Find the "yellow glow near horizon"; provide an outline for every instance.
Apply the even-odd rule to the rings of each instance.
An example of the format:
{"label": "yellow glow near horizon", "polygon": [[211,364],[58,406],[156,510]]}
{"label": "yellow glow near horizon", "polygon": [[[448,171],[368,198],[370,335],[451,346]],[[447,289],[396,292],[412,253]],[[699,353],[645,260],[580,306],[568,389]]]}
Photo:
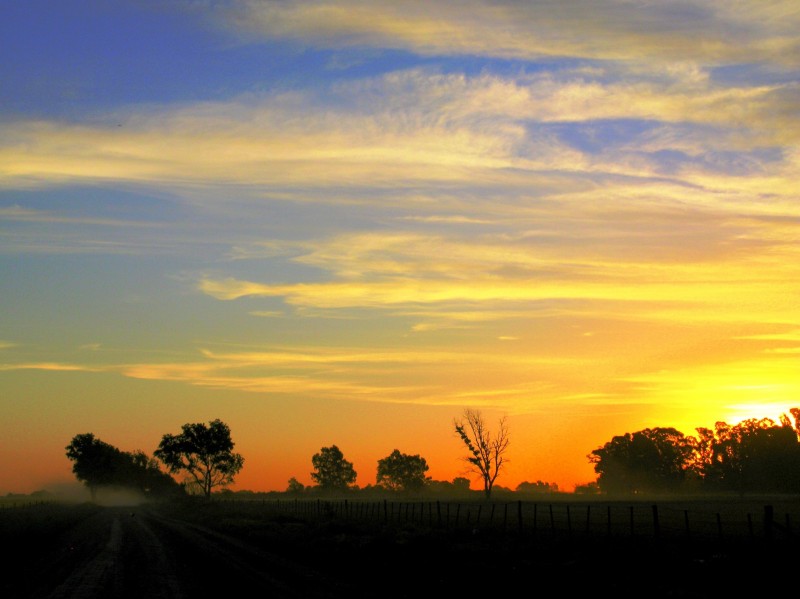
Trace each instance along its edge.
{"label": "yellow glow near horizon", "polygon": [[[72,435],[88,430],[120,448],[152,450],[160,435],[190,421],[227,420],[250,465],[239,485],[281,490],[292,475],[308,483],[309,458],[320,446],[336,442],[357,462],[361,484],[373,483],[375,462],[396,448],[428,457],[435,477],[451,479],[460,472],[461,446],[452,436],[451,421],[466,406],[509,417],[514,437],[510,468],[502,484],[551,479],[567,489],[593,478],[586,454],[615,435],[653,426],[674,426],[687,434],[718,421],[780,416],[800,392],[800,226],[799,13],[795,1],[688,1],[670,4],[622,0],[375,2],[352,0],[269,2],[230,0],[206,12],[177,3],[126,3],[125,10],[100,11],[90,3],[66,0],[45,11],[38,3],[18,3],[0,23],[9,45],[0,113],[0,258],[4,321],[0,333],[1,460],[18,464],[17,448],[42,475],[71,476],[62,449]],[[34,484],[16,469],[7,484]],[[39,468],[45,446],[54,461]]]}

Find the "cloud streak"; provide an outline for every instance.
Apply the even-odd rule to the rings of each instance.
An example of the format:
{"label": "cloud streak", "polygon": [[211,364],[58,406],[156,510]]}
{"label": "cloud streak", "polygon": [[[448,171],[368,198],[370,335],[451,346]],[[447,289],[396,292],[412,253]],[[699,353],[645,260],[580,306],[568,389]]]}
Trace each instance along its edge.
{"label": "cloud streak", "polygon": [[485,2],[481,1],[428,3],[420,1],[381,3],[347,0],[335,2],[310,1],[273,3],[243,0],[225,3],[218,13],[223,23],[249,39],[255,37],[293,39],[321,47],[359,47],[392,48],[433,56],[476,55],[534,60],[544,57],[576,57],[601,60],[695,61],[712,64],[767,61],[794,66],[798,65],[798,48],[795,34],[800,18],[791,2],[686,2],[665,4],[622,0],[580,1],[567,4],[554,0]]}
{"label": "cloud streak", "polygon": [[[706,79],[700,82],[679,80],[618,83],[554,73],[508,78],[491,75],[469,77],[417,69],[344,84],[332,89],[246,97],[230,101],[116,115],[97,123],[13,122],[3,126],[5,142],[0,144],[0,187],[27,188],[45,185],[122,183],[170,189],[197,196],[196,186],[235,186],[240,193],[263,194],[264,185],[301,199],[294,187],[306,190],[306,198],[321,199],[324,187],[410,190],[423,185],[468,187],[477,185],[513,189],[536,182],[536,178],[552,171],[592,177],[623,176],[644,181],[666,179],[716,190],[737,191],[738,177],[730,178],[745,160],[750,161],[748,184],[761,186],[763,193],[784,193],[795,180],[796,157],[790,153],[764,158],[759,149],[797,143],[798,126],[791,107],[797,88],[791,84],[726,88]],[[639,132],[631,128],[623,144],[613,141],[601,149],[592,149],[591,132],[616,119],[639,119],[644,123]],[[679,170],[665,170],[665,151],[687,157]],[[20,210],[6,210],[6,218],[29,219],[42,216]],[[332,93],[340,99],[336,108],[319,104],[322,95]],[[701,134],[685,135],[678,127],[690,124],[705,127]],[[714,157],[722,153],[741,157],[729,166]],[[552,127],[571,125],[570,131]],[[124,128],[112,124],[124,119]]]}
{"label": "cloud streak", "polygon": [[[77,2],[62,8],[64,41],[43,36],[48,17],[20,7],[12,16],[24,24],[9,56],[0,132],[0,258],[10,275],[1,281],[7,322],[0,369],[12,392],[56,413],[80,399],[74,418],[99,413],[104,425],[123,403],[106,401],[108,381],[130,402],[146,387],[146,401],[192,418],[212,405],[254,430],[253,448],[271,438],[254,421],[288,422],[295,417],[314,430],[378,430],[402,413],[413,414],[429,437],[442,413],[471,406],[515,414],[528,439],[564,437],[585,469],[585,452],[603,436],[652,425],[692,426],[796,396],[800,289],[800,120],[797,116],[800,14],[793,2],[600,0],[524,1],[180,0],[165,8],[133,2],[122,16]],[[40,430],[40,416],[12,399],[6,407],[16,430]],[[525,458],[560,472],[567,462],[539,447]],[[281,430],[283,446],[307,442],[304,431]],[[74,422],[54,418],[45,431],[53,439]],[[131,408],[121,426],[147,413],[142,430],[156,426],[146,411]],[[298,411],[311,405],[330,416],[317,423]],[[336,418],[352,401],[359,418]],[[22,39],[38,39],[34,53]]]}

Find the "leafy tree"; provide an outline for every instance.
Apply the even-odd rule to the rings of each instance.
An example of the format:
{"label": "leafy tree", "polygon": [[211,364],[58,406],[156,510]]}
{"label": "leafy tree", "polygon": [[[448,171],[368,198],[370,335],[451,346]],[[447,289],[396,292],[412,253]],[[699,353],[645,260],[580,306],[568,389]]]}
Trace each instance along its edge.
{"label": "leafy tree", "polygon": [[464,477],[455,477],[451,483],[454,489],[458,491],[465,492],[469,492],[471,489],[471,482],[468,478]]}
{"label": "leafy tree", "polygon": [[323,447],[320,452],[312,456],[312,464],[315,471],[311,473],[312,480],[316,482],[322,491],[343,491],[351,489],[355,483],[357,476],[352,463],[344,459],[343,452],[335,445],[328,447]]}
{"label": "leafy tree", "polygon": [[124,477],[146,496],[159,497],[165,497],[179,495],[185,492],[183,486],[178,483],[167,473],[161,470],[159,463],[154,457],[149,457],[144,451],[138,450],[130,453],[126,453],[129,473]]}
{"label": "leafy tree", "polygon": [[96,500],[97,492],[100,487],[118,484],[122,481],[122,472],[125,460],[124,453],[115,447],[97,438],[91,433],[76,435],[65,449],[67,458],[73,461],[72,470],[78,480],[84,483],[90,492],[92,501]]}
{"label": "leafy tree", "polygon": [[463,418],[454,420],[455,430],[471,454],[464,459],[470,464],[470,470],[480,476],[483,482],[485,498],[490,500],[492,488],[503,466],[506,462],[505,454],[509,446],[509,433],[504,417],[500,419],[497,432],[493,435],[489,430],[480,411],[471,409],[465,409]]}
{"label": "leafy tree", "polygon": [[708,429],[698,429],[706,444],[706,458],[704,462],[704,480],[710,489],[737,491],[742,494],[749,491],[772,492],[795,492],[800,490],[800,445],[798,441],[800,409],[792,408],[796,423],[794,427],[786,415],[781,416],[781,426],[768,418],[757,419],[751,418],[734,425],[718,421],[713,432]]}
{"label": "leafy tree", "polygon": [[199,487],[206,498],[210,498],[212,490],[216,487],[230,485],[243,466],[244,458],[239,454],[233,452],[234,444],[231,438],[229,425],[217,419],[208,423],[187,423],[182,426],[182,432],[176,435],[164,434],[154,455],[165,464],[171,473],[185,471],[193,482]]}
{"label": "leafy tree", "polygon": [[517,485],[514,491],[521,493],[557,493],[559,489],[557,484],[544,482],[539,480],[534,483],[526,481]]}
{"label": "leafy tree", "polygon": [[137,490],[145,496],[157,497],[182,493],[183,489],[171,476],[160,469],[157,461],[139,450],[132,452],[124,452],[113,446],[98,439],[91,432],[75,436],[66,448],[66,456],[74,462],[73,471],[78,479],[84,482],[89,489],[94,502],[97,497],[97,493],[100,488],[113,486]]}
{"label": "leafy tree", "polygon": [[574,489],[574,493],[578,495],[594,495],[600,493],[600,489],[596,481],[592,481],[584,484],[576,484]]}
{"label": "leafy tree", "polygon": [[305,486],[301,483],[294,477],[291,477],[288,482],[288,486],[287,487],[286,492],[292,494],[302,494],[305,490]]}
{"label": "leafy tree", "polygon": [[656,427],[613,437],[611,441],[590,453],[588,457],[598,475],[598,484],[604,492],[615,493],[663,492],[678,489],[683,483],[687,471],[693,460],[695,444],[693,439],[685,437],[683,433],[673,428]]}
{"label": "leafy tree", "polygon": [[394,491],[402,491],[409,492],[422,490],[428,481],[425,473],[429,470],[426,460],[418,455],[403,454],[396,448],[390,455],[378,461],[376,484]]}
{"label": "leafy tree", "polygon": [[428,480],[426,486],[428,491],[437,495],[447,495],[466,496],[472,493],[470,486],[470,479],[463,477],[457,477],[450,481]]}

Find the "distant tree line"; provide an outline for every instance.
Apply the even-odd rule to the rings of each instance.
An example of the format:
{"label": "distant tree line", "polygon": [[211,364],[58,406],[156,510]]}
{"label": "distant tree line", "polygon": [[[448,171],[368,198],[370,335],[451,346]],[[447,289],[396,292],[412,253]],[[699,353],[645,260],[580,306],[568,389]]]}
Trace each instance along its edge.
{"label": "distant tree line", "polygon": [[701,492],[772,493],[800,493],[800,409],[792,408],[789,415],[781,415],[779,424],[768,418],[751,418],[734,425],[719,421],[714,428],[696,428],[697,436],[687,436],[673,428],[656,427],[616,436],[587,456],[598,476],[597,483],[600,492],[611,494]]}
{"label": "distant tree line", "polygon": [[[209,499],[215,490],[230,485],[243,466],[244,458],[235,451],[229,426],[218,419],[207,423],[186,423],[179,434],[165,434],[151,458],[142,451],[124,452],[88,433],[76,435],[66,449],[66,455],[73,463],[73,474],[90,490],[93,502],[99,490],[112,488],[134,490],[146,497],[157,498],[199,493]],[[311,458],[313,469],[310,475],[314,485],[305,486],[292,476],[285,492],[293,495],[308,494],[333,495],[358,491],[365,494],[399,494],[407,496],[424,494],[463,495],[472,493],[469,478],[457,477],[450,481],[436,481],[427,475],[429,468],[426,459],[417,454],[408,454],[396,449],[377,462],[375,484],[360,488],[356,485],[357,472],[336,444],[323,448]],[[508,431],[502,418],[496,435],[491,435],[479,411],[465,410],[463,419],[454,421],[455,431],[469,450],[469,455],[464,458],[472,472],[480,476],[484,484],[484,494],[488,499],[505,460],[504,454],[508,446]],[[526,493],[558,492],[557,484],[538,481],[521,483],[516,490]],[[182,473],[186,476],[180,484],[171,475]],[[496,487],[499,492],[513,492],[505,487]]]}
{"label": "distant tree line", "polygon": [[[791,417],[782,414],[779,424],[768,418],[746,420],[734,425],[719,421],[714,428],[696,428],[697,436],[687,436],[674,428],[656,427],[616,436],[587,455],[597,475],[597,480],[575,488],[576,493],[620,494],[726,492],[800,493],[800,408],[791,408]],[[210,498],[214,490],[231,484],[243,466],[244,458],[235,452],[229,426],[219,419],[206,423],[186,423],[179,434],[165,434],[151,458],[142,451],[124,452],[98,439],[91,433],[76,435],[65,449],[77,479],[84,482],[95,500],[98,489],[114,487],[136,490],[146,497],[168,497],[190,493]],[[328,495],[348,493],[375,494],[398,494],[406,496],[470,494],[470,479],[457,476],[452,482],[432,480],[427,474],[429,467],[424,457],[395,450],[377,462],[375,484],[358,488],[356,470],[337,445],[324,447],[311,457],[313,485],[305,486],[292,476],[284,493],[296,496],[307,494]],[[509,433],[503,418],[494,434],[490,432],[480,412],[467,409],[463,418],[454,420],[454,431],[468,449],[467,468],[483,482],[483,496],[488,500],[493,492],[528,494],[559,493],[556,483],[522,481],[514,490],[494,484],[506,462],[505,454],[509,445]],[[184,481],[178,484],[171,475],[185,473]]]}

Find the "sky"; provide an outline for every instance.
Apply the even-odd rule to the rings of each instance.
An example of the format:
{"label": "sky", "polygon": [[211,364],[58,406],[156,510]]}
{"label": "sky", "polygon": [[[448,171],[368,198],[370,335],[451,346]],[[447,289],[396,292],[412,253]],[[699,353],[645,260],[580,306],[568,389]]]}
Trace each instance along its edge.
{"label": "sky", "polygon": [[689,434],[718,422],[779,416],[800,405],[800,9],[795,0],[300,1],[222,0],[11,0],[0,11],[0,493],[27,493],[75,480],[64,450],[74,435],[88,432],[123,450],[153,452],[164,434],[177,434],[184,423],[224,420],[245,463],[232,490],[284,491],[290,478],[311,485],[312,455],[336,444],[358,472],[357,485],[375,484],[377,461],[395,450],[425,458],[436,481],[465,476],[465,449],[452,424],[468,408],[480,410],[491,431],[505,417],[511,441],[498,484],[513,489],[521,482],[550,481],[566,492],[597,478],[586,455],[618,435],[661,425]]}

